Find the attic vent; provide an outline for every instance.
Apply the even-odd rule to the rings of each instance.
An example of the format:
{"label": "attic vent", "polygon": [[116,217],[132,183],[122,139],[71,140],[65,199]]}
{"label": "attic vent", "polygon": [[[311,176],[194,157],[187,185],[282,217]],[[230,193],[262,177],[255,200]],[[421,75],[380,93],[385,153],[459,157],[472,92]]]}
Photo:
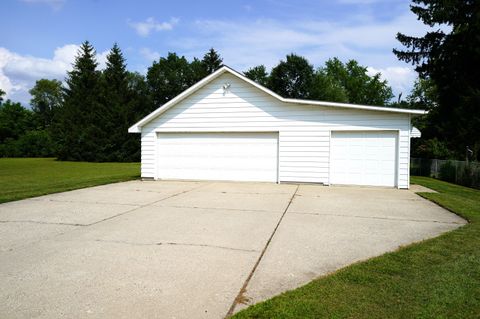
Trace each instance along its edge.
{"label": "attic vent", "polygon": [[230,83],[226,83],[222,86],[223,90],[223,93],[224,95],[230,92],[231,83],[230,85]]}

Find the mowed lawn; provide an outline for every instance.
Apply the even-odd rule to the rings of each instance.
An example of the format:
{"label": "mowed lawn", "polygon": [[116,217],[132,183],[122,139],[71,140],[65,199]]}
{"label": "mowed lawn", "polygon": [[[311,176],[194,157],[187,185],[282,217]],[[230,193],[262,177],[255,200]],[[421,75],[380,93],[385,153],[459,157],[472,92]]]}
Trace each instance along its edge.
{"label": "mowed lawn", "polygon": [[480,318],[480,191],[459,186],[428,178],[416,177],[411,181],[438,191],[440,193],[422,193],[421,196],[431,200],[467,219],[470,224],[436,238],[402,248],[397,251],[344,268],[330,275],[318,279],[298,289],[284,293],[265,302],[252,306],[234,316],[235,319],[246,318]]}
{"label": "mowed lawn", "polygon": [[101,163],[71,162],[57,161],[52,158],[0,158],[0,203],[52,193],[70,190],[138,178],[140,174],[140,163]]}

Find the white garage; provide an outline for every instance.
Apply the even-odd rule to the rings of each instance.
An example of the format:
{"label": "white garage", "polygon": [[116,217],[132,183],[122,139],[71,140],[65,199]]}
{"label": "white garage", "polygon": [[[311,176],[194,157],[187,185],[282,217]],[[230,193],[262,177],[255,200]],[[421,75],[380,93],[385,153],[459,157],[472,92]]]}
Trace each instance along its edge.
{"label": "white garage", "polygon": [[384,186],[403,188],[409,188],[410,137],[419,136],[419,131],[411,126],[411,118],[425,113],[426,111],[284,98],[250,80],[241,74],[227,67],[223,67],[168,102],[128,129],[132,133],[141,133],[141,176],[145,179],[230,180],[235,181],[298,182]]}

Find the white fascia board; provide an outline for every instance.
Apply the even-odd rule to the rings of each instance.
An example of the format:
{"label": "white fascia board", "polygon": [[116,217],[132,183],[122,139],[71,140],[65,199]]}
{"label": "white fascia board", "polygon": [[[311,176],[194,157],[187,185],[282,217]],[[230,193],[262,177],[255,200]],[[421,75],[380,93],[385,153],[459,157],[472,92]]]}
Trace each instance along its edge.
{"label": "white fascia board", "polygon": [[367,110],[387,112],[400,113],[410,114],[423,115],[428,113],[428,111],[417,109],[406,109],[389,107],[379,106],[374,106],[353,104],[333,102],[321,101],[310,100],[294,99],[288,99],[283,98],[284,102],[296,104],[303,104],[312,105],[336,107],[354,109]]}

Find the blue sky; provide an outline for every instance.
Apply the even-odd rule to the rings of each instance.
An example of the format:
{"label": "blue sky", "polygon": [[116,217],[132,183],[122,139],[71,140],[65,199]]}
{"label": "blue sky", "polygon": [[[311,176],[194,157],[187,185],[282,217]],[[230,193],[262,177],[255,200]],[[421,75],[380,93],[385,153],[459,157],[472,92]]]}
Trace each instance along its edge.
{"label": "blue sky", "polygon": [[116,41],[124,52],[129,69],[145,73],[152,61],[172,51],[189,58],[200,57],[212,46],[219,51],[226,64],[240,71],[259,64],[264,64],[270,68],[286,55],[293,52],[305,56],[317,67],[321,65],[329,58],[337,56],[342,60],[356,59],[363,65],[368,66],[371,73],[381,72],[393,88],[395,94],[408,94],[417,75],[411,66],[397,60],[392,51],[392,47],[400,47],[394,36],[399,31],[409,34],[423,35],[427,30],[409,10],[410,0],[381,0],[289,1],[281,0],[249,1],[186,1],[182,0],[168,1],[60,0],[2,0],[0,6],[0,88],[7,92],[7,97],[26,104],[30,98],[28,92],[38,78],[55,78],[63,80],[72,63],[80,43],[88,39],[96,48],[100,65],[104,64],[106,53]]}

